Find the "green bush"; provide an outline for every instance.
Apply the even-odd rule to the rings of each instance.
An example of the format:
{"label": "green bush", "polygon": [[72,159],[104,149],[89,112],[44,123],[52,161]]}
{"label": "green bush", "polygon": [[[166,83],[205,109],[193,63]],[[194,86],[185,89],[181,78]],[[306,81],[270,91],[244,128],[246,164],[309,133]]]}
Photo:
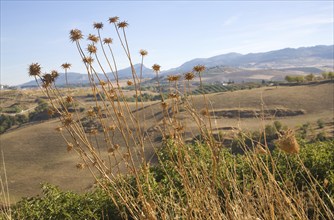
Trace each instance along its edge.
{"label": "green bush", "polygon": [[42,184],[43,197],[38,197],[25,198],[18,202],[12,209],[12,215],[13,219],[74,219],[72,220],[81,219],[120,219],[119,213],[108,196],[100,189],[96,189],[92,192],[84,194],[77,194],[73,192],[62,192],[58,187],[48,184]]}

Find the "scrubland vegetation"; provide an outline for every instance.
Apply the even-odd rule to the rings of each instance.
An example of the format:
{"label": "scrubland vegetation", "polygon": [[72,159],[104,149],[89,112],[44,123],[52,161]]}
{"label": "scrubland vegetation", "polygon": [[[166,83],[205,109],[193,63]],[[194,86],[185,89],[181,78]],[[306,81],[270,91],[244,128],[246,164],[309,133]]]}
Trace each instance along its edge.
{"label": "scrubland vegetation", "polygon": [[[247,131],[234,128],[231,136],[217,131],[215,110],[206,91],[208,89],[203,83],[202,78],[206,68],[201,65],[194,66],[193,71],[178,75],[168,75],[168,87],[162,87],[160,80],[160,67],[157,63],[151,67],[156,74],[155,102],[145,103],[150,98],[141,88],[142,73],[132,69],[132,79],[127,82],[127,86],[132,86],[135,94],[130,101],[124,94],[124,89],[120,86],[117,71],[117,60],[112,49],[112,38],[102,38],[102,29],[107,28],[101,23],[93,23],[97,33],[88,35],[89,45],[84,49],[82,45],[83,34],[79,29],[70,30],[70,38],[76,47],[90,78],[92,106],[88,108],[82,108],[71,94],[71,89],[58,89],[54,83],[58,76],[57,70],[42,75],[40,63],[32,63],[29,68],[29,74],[35,78],[44,94],[49,100],[48,114],[59,118],[61,125],[55,129],[64,139],[67,145],[65,150],[77,153],[80,162],[76,165],[78,169],[89,169],[95,182],[94,187],[84,194],[63,191],[49,184],[43,184],[42,189],[43,195],[24,199],[10,206],[6,192],[6,181],[1,182],[4,198],[2,217],[9,219],[334,219],[334,201],[334,145],[333,138],[325,134],[309,138],[310,125],[302,125],[299,130],[294,130],[278,121],[264,127],[259,131]],[[110,17],[109,22],[117,36],[131,67],[133,63],[126,32],[128,23],[119,21],[119,17]],[[264,102],[257,116],[260,123],[267,118]],[[199,83],[196,94],[190,88],[195,77]],[[143,64],[147,51],[141,49],[139,53]],[[327,124],[320,119],[316,122],[319,128],[324,128]],[[62,65],[66,73],[71,66],[68,62]],[[106,79],[99,79],[97,72],[103,72]],[[107,67],[101,65],[101,59],[107,60]],[[219,92],[220,87],[209,87],[213,90]],[[188,121],[196,125],[190,129]],[[198,108],[197,102],[202,102],[202,108]],[[151,109],[145,113],[141,109]]]}

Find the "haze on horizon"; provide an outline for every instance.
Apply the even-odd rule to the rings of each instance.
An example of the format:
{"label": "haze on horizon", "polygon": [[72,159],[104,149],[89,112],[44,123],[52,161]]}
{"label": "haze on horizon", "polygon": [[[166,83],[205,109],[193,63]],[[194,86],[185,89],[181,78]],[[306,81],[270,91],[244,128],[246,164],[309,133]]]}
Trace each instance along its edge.
{"label": "haze on horizon", "polygon": [[72,63],[71,71],[85,73],[84,66],[74,44],[69,41],[69,30],[76,28],[81,29],[86,37],[89,33],[97,34],[93,27],[93,22],[104,22],[102,37],[110,37],[115,39],[114,47],[118,64],[120,69],[129,66],[124,58],[124,52],[117,50],[120,46],[112,26],[107,23],[108,17],[119,16],[121,21],[125,20],[130,24],[126,30],[134,63],[140,62],[139,49],[146,49],[149,54],[145,59],[145,66],[150,67],[156,62],[165,70],[179,66],[185,62],[195,58],[205,58],[226,53],[235,52],[244,54],[270,51],[289,47],[294,48],[319,45],[333,45],[334,29],[333,1],[272,1],[268,2],[258,1],[154,1],[47,1],[13,1],[1,0],[1,65],[0,84],[18,85],[32,79],[28,77],[27,68],[33,61],[41,64],[45,72],[55,69],[61,72],[60,65],[65,62]]}

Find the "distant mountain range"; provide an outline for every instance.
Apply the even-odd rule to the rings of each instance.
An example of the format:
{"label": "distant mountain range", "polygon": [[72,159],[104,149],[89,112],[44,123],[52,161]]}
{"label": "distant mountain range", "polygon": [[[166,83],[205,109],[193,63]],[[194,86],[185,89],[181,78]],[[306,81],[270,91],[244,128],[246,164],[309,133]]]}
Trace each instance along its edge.
{"label": "distant mountain range", "polygon": [[[300,75],[312,73],[316,74],[326,70],[334,70],[334,45],[326,46],[322,45],[317,46],[296,48],[298,49],[289,48],[261,53],[250,53],[245,55],[237,53],[232,53],[224,54],[208,58],[197,58],[184,63],[181,66],[164,71],[161,73],[164,77],[169,74],[182,74],[191,70],[196,65],[205,65],[207,69],[206,73],[210,81],[224,81],[228,80],[239,81],[274,80],[281,80],[287,75]],[[85,84],[89,83],[87,74],[74,73],[72,72],[68,74],[68,79],[71,84]],[[131,67],[117,71],[120,78],[132,78]],[[144,66],[143,69],[143,77],[152,79],[155,75],[152,70]],[[65,74],[61,74],[57,81],[58,85],[65,85]],[[20,85],[23,87],[35,86],[35,81],[31,81]],[[137,74],[140,74],[141,65],[136,63],[134,66]],[[113,79],[111,72],[107,74]],[[103,74],[99,75],[104,78]]]}

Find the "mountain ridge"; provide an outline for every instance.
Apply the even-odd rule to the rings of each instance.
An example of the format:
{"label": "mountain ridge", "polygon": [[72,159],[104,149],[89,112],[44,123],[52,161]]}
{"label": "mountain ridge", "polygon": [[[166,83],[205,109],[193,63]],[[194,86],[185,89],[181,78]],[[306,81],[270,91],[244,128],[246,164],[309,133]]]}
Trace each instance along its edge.
{"label": "mountain ridge", "polygon": [[[250,73],[258,74],[254,71],[259,70],[263,76],[263,70],[277,70],[271,78],[277,80],[283,79],[289,70],[294,74],[308,74],[313,67],[317,74],[318,73],[326,69],[334,70],[334,45],[315,45],[317,46],[293,48],[285,48],[266,52],[242,54],[234,52],[218,55],[207,58],[196,58],[188,61],[177,67],[160,72],[163,77],[169,74],[182,74],[191,71],[195,65],[205,65],[207,69],[213,69],[217,79],[220,72],[222,78],[228,78],[231,80],[237,76],[237,80],[242,80],[242,74],[237,74],[233,75],[232,73],[244,73],[245,76],[252,74]],[[85,84],[89,83],[88,76],[85,74],[70,72],[72,73],[68,73],[69,82],[77,82],[73,84]],[[118,75],[120,79],[132,78],[131,66],[124,69],[118,70]],[[143,66],[143,77],[150,78],[156,77],[152,69]],[[56,83],[59,85],[65,85],[65,74],[62,73]],[[34,80],[20,85],[22,87],[36,86]],[[141,64],[135,64],[134,68],[138,76],[141,68]],[[224,67],[229,67],[232,69],[226,76],[226,71],[224,71]],[[112,79],[114,79],[113,74],[110,72],[106,74]],[[104,73],[98,75],[103,79],[105,79]],[[262,78],[268,80],[268,76]],[[260,76],[257,80],[261,80]],[[303,71],[303,67],[306,71]]]}

